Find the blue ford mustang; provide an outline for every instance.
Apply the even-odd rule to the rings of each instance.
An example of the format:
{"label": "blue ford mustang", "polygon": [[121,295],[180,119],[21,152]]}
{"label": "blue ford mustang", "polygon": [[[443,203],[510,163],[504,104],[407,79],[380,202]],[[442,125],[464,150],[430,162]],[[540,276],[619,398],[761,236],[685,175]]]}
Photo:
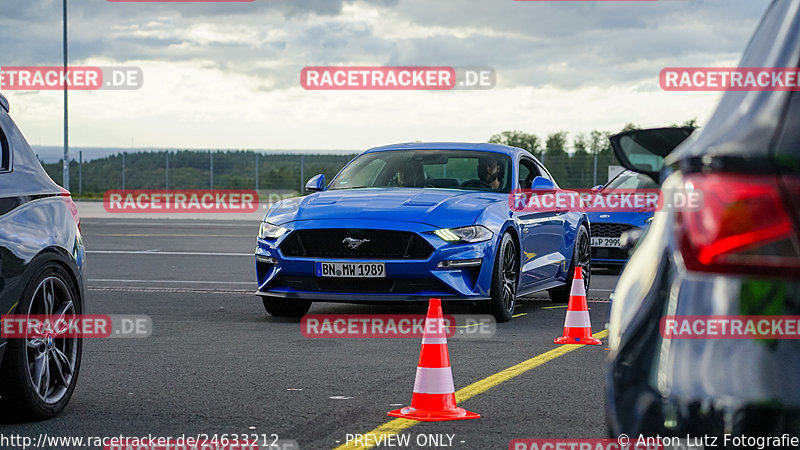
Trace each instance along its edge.
{"label": "blue ford mustang", "polygon": [[588,220],[582,211],[514,211],[508,200],[513,189],[552,189],[558,187],[544,166],[526,150],[494,144],[414,143],[372,148],[350,161],[328,185],[320,174],[307,183],[308,196],[283,200],[270,208],[261,223],[255,252],[258,292],[268,313],[277,316],[303,316],[314,301],[339,302],[419,301],[438,296],[444,300],[468,302],[476,312],[492,313],[500,323],[511,319],[517,297],[546,289],[554,301],[567,302],[575,266],[582,268],[588,289],[591,257]]}
{"label": "blue ford mustang", "polygon": [[[620,235],[626,231],[645,228],[652,220],[654,212],[650,209],[639,211],[587,211],[591,224],[591,238],[592,263],[594,267],[622,268],[628,259],[628,251],[622,248],[620,242]],[[596,195],[602,195],[621,188],[627,192],[638,190],[649,190],[656,191],[659,187],[651,178],[646,175],[636,173],[629,170],[624,170],[605,185],[596,187]]]}

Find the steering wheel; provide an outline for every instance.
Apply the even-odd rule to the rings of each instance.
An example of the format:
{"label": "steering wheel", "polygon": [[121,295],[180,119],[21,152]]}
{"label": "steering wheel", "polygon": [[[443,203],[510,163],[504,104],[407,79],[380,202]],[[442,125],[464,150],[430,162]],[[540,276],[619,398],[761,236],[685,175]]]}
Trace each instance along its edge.
{"label": "steering wheel", "polygon": [[473,179],[475,180],[469,180],[461,184],[461,187],[482,187],[486,188],[490,190],[494,190],[493,189],[488,183],[478,179]]}

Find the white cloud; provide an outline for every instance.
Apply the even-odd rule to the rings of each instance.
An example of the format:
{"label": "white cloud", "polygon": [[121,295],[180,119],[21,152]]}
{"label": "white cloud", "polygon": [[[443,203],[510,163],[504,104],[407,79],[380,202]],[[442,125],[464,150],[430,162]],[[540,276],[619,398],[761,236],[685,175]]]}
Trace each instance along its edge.
{"label": "white cloud", "polygon": [[[719,0],[641,3],[631,2],[468,2],[452,0],[344,1],[325,0],[261,1],[250,4],[163,4],[156,7],[88,0],[72,5],[70,28],[72,64],[88,65],[133,65],[144,69],[145,87],[136,91],[71,92],[70,97],[71,144],[87,146],[135,146],[199,148],[356,149],[398,141],[419,140],[483,141],[501,130],[518,129],[543,135],[556,131],[617,130],[629,121],[644,126],[666,125],[697,117],[703,122],[720,96],[716,94],[661,92],[657,83],[658,72],[666,66],[721,66],[734,64],[767,4],[766,0]],[[308,92],[299,87],[299,72],[305,65],[339,65],[486,65],[496,68],[499,83],[494,90],[467,92]],[[60,1],[31,0],[14,4],[0,22],[5,31],[0,39],[4,65],[60,65]],[[33,144],[59,145],[62,141],[60,92],[7,92],[14,118]]]}

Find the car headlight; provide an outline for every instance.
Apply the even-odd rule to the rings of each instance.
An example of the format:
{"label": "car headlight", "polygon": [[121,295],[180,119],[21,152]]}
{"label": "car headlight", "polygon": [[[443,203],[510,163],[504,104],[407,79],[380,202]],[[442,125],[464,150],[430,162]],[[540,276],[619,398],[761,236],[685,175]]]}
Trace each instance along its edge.
{"label": "car headlight", "polygon": [[465,227],[441,229],[432,232],[438,237],[448,242],[463,242],[472,243],[485,241],[492,238],[493,234],[490,230],[483,226],[479,225],[475,225]]}
{"label": "car headlight", "polygon": [[259,229],[258,237],[261,239],[276,239],[282,236],[289,231],[287,228],[275,225],[268,222],[261,222]]}

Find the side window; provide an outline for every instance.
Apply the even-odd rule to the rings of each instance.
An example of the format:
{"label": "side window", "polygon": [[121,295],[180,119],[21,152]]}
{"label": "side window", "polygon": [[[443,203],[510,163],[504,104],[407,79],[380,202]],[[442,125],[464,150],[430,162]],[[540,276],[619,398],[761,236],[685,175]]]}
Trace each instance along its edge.
{"label": "side window", "polygon": [[0,126],[0,173],[6,172],[10,171],[11,167],[11,159],[10,150],[6,136],[4,132]]}
{"label": "side window", "polygon": [[524,157],[520,159],[519,170],[519,178],[518,182],[519,188],[524,189],[530,189],[534,178],[540,175],[540,172],[538,168],[535,163],[531,160]]}
{"label": "side window", "polygon": [[542,165],[537,163],[536,165],[538,168],[540,173],[538,174],[546,178],[551,180],[557,188],[559,187],[557,182],[547,170]]}

